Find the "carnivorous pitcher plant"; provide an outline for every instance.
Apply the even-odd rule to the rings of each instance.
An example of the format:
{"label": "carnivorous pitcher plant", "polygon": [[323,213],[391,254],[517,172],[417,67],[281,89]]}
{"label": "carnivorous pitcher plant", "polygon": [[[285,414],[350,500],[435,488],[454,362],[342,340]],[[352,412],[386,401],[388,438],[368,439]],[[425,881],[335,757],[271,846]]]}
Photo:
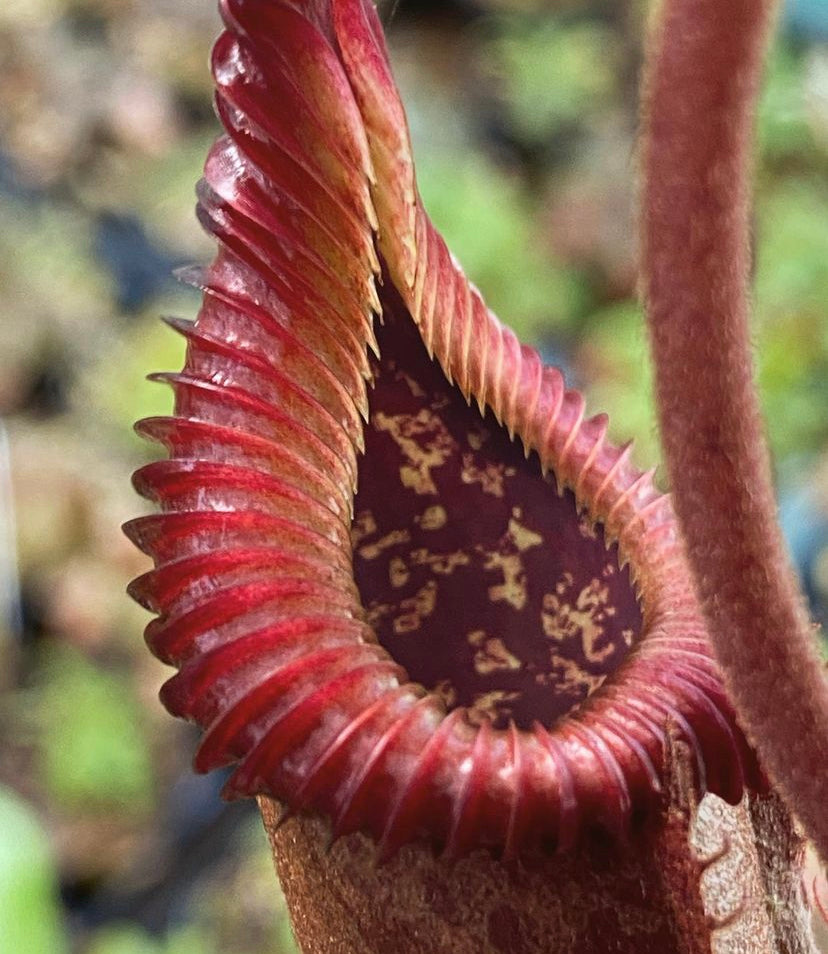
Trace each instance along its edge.
{"label": "carnivorous pitcher plant", "polygon": [[747,232],[752,113],[772,8],[768,0],[662,0],[652,38],[644,94],[643,197],[644,281],[657,374],[661,429],[677,509],[607,436],[607,416],[586,416],[583,398],[491,313],[428,218],[418,193],[406,121],[372,0],[221,0],[224,28],[211,57],[223,134],[208,156],[198,192],[198,216],[219,247],[212,265],[183,275],[204,292],[196,322],[173,321],[189,345],[183,371],[162,376],[175,390],[174,416],[141,421],[140,433],[167,446],[170,458],[141,468],[135,484],[162,512],[130,522],[126,532],[156,563],[130,590],[156,616],[145,633],[153,653],[179,669],[161,691],[167,709],[204,727],[196,769],[236,763],[226,794],[258,797],[300,945],[307,954],[386,952],[763,952],[811,950],[799,880],[801,845],[786,804],[827,857],[828,694],[801,602],[782,554],[751,376],[747,332]]}

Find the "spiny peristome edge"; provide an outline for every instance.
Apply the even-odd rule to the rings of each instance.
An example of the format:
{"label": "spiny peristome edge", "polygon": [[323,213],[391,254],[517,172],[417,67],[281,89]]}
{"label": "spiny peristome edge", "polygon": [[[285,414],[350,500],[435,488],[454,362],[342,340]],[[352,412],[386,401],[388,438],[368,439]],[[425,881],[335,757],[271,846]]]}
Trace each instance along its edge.
{"label": "spiny peristome edge", "polygon": [[[163,513],[130,522],[126,531],[157,565],[132,585],[134,596],[161,616],[146,633],[154,653],[180,668],[161,694],[168,708],[207,729],[197,760],[200,771],[239,761],[228,795],[274,795],[292,811],[311,810],[329,816],[336,836],[359,829],[379,840],[382,857],[423,835],[455,857],[483,845],[511,855],[540,842],[572,846],[589,827],[600,826],[622,839],[633,817],[657,802],[667,723],[678,728],[693,754],[699,785],[737,802],[746,783],[761,784],[752,755],[737,727],[709,651],[675,532],[669,501],[630,462],[629,445],[618,450],[606,441],[607,417],[584,418],[584,401],[489,311],[428,219],[416,193],[408,135],[375,12],[367,0],[316,0],[311,4],[222,0],[226,25],[213,56],[218,110],[227,130],[209,156],[198,201],[200,218],[220,247],[211,267],[184,275],[205,292],[197,323],[177,326],[189,339],[184,371],[167,377],[176,394],[175,417],[138,426],[146,436],[164,442],[172,460],[143,468],[135,477],[139,491],[160,503]],[[406,678],[368,628],[352,576],[349,534],[369,375],[365,347],[377,348],[371,325],[379,264],[372,238],[428,349],[466,398],[490,409],[591,516],[604,524],[607,541],[619,540],[645,607],[645,634],[623,666],[583,707],[550,729],[478,729]],[[281,119],[280,104],[308,118],[300,126]]]}

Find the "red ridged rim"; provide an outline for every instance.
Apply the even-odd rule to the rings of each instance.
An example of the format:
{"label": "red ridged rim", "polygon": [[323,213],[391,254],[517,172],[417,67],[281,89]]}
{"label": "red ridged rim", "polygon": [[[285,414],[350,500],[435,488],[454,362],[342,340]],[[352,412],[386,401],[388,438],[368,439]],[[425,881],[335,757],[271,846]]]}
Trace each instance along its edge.
{"label": "red ridged rim", "polygon": [[[153,653],[180,668],[161,693],[170,712],[196,722],[207,730],[195,763],[199,771],[239,761],[228,795],[274,795],[289,808],[329,815],[336,835],[359,829],[375,837],[385,857],[410,840],[426,839],[453,857],[486,845],[510,857],[539,844],[569,847],[596,825],[619,837],[658,801],[668,730],[683,738],[693,755],[699,787],[736,803],[745,785],[760,786],[757,765],[736,724],[707,643],[668,499],[606,437],[607,417],[585,418],[584,401],[488,310],[429,221],[416,195],[405,129],[374,10],[360,0],[297,2],[225,0],[221,8],[228,26],[213,52],[218,108],[227,132],[210,153],[199,193],[199,217],[221,246],[212,267],[186,276],[205,291],[196,325],[176,324],[189,340],[183,373],[166,377],[177,397],[174,417],[141,422],[140,432],[166,445],[172,459],[143,467],[134,478],[139,492],[158,502],[164,513],[131,521],[125,532],[155,560],[155,569],[133,583],[131,594],[159,615],[146,633]],[[472,725],[461,707],[447,713],[440,697],[411,682],[367,624],[353,576],[350,524],[367,401],[367,348],[377,348],[371,325],[379,260],[372,241],[378,225],[380,254],[425,345],[464,396],[490,411],[574,497],[628,563],[643,609],[643,632],[619,668],[585,702],[550,727]],[[290,123],[281,110],[300,110],[304,122]]]}

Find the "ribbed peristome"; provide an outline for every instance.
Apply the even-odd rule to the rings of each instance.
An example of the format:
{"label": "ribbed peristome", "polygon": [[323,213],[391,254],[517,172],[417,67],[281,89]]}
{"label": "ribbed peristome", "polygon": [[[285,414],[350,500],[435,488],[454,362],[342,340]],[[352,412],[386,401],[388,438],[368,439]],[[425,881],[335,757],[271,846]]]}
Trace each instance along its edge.
{"label": "ribbed peristome", "polygon": [[[759,784],[756,763],[737,727],[714,665],[681,551],[669,500],[630,461],[630,447],[616,448],[606,440],[607,417],[585,417],[584,400],[490,312],[430,222],[417,194],[405,116],[391,76],[380,24],[369,0],[222,0],[225,28],[212,53],[218,108],[225,130],[208,157],[199,191],[198,216],[220,245],[213,265],[183,275],[205,293],[196,323],[175,322],[189,343],[184,370],[165,376],[175,391],[175,416],[142,421],[139,431],[166,446],[171,458],[143,467],[134,478],[139,492],[159,503],[162,513],[131,521],[126,531],[155,560],[155,569],[132,583],[131,594],[159,616],[146,629],[155,655],[179,669],[161,692],[166,708],[206,729],[195,763],[199,771],[238,761],[228,794],[275,796],[291,810],[329,815],[336,835],[359,829],[374,836],[385,856],[410,840],[425,838],[453,857],[486,845],[509,857],[531,844],[570,846],[595,825],[620,837],[658,801],[668,732],[684,740],[693,756],[699,788],[738,802],[745,784]],[[383,307],[376,287],[381,261],[433,358],[463,395],[494,415],[574,497],[628,563],[643,609],[642,633],[622,664],[584,703],[552,725],[523,729],[472,723],[461,706],[447,713],[440,697],[413,682],[375,638],[354,581],[350,530],[368,403],[369,351],[378,349],[372,324]]]}

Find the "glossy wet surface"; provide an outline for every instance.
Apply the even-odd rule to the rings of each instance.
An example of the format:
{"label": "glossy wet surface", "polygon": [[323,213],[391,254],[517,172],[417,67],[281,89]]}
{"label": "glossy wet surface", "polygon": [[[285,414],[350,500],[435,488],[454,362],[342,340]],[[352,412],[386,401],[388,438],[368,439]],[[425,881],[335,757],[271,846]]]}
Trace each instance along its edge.
{"label": "glossy wet surface", "polygon": [[489,716],[497,726],[529,727],[535,719],[548,726],[597,688],[616,669],[641,629],[641,614],[626,570],[619,570],[616,547],[605,548],[601,528],[576,512],[572,494],[558,495],[553,478],[543,479],[536,454],[526,460],[520,441],[511,442],[490,411],[483,419],[447,381],[438,364],[430,360],[410,319],[386,317],[386,325],[377,329],[382,359],[373,363],[378,382],[370,394],[371,422],[366,431],[366,455],[361,459],[353,529],[355,575],[364,605],[383,645],[405,666],[411,678],[442,694],[450,706],[467,705],[474,720]]}

